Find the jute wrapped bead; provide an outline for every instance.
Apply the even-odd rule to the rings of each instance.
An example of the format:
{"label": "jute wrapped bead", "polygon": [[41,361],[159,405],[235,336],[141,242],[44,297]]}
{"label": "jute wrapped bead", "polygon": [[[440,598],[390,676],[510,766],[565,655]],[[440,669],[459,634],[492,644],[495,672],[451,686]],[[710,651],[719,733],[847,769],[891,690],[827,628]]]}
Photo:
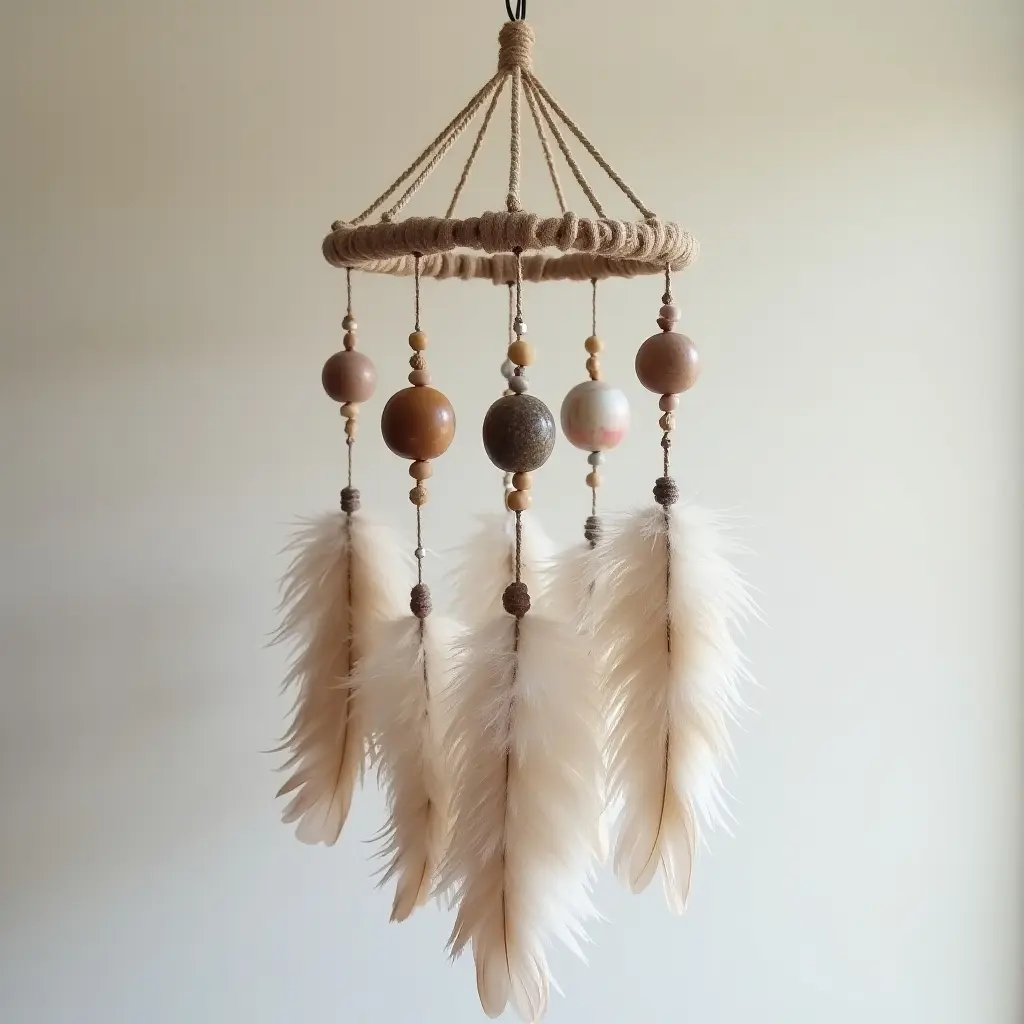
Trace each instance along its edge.
{"label": "jute wrapped bead", "polygon": [[521,619],[530,611],[531,603],[529,592],[525,582],[513,582],[506,587],[502,599],[504,609],[509,614]]}
{"label": "jute wrapped bead", "polygon": [[418,507],[424,506],[428,500],[428,492],[426,487],[421,484],[419,484],[410,490],[409,497],[412,504]]}

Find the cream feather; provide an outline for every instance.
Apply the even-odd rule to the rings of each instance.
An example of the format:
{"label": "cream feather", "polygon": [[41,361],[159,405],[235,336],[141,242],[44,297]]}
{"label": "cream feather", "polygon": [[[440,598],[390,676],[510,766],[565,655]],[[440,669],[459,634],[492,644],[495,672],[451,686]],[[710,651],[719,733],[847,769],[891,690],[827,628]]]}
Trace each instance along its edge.
{"label": "cream feather", "polygon": [[523,1020],[533,1022],[544,1014],[551,982],[545,949],[555,937],[579,954],[584,920],[593,914],[589,892],[594,862],[600,847],[599,824],[603,802],[600,736],[601,703],[587,670],[585,645],[562,625],[532,612],[518,622],[503,614],[479,626],[464,639],[453,687],[454,713],[446,738],[453,760],[454,782],[452,835],[439,886],[454,889],[458,913],[449,946],[454,957],[472,944],[480,1003],[489,1017],[499,1016],[510,1002]]}
{"label": "cream feather", "polygon": [[665,509],[657,506],[622,518],[611,532],[605,556],[608,584],[597,635],[606,646],[608,661],[608,704],[611,723],[609,750],[610,796],[622,801],[614,859],[617,875],[636,893],[646,888],[660,866],[669,907],[680,914],[688,896],[694,856],[703,825],[712,826],[722,815],[720,767],[731,751],[727,727],[739,704],[738,683],[747,672],[732,633],[739,619],[754,610],[744,581],[728,560],[729,544],[712,515],[690,504]]}
{"label": "cream feather", "polygon": [[[452,576],[453,590],[453,606],[459,619],[468,626],[474,626],[504,614],[501,595],[514,574],[515,554],[515,517],[511,512],[480,514],[476,531],[462,548]],[[522,519],[522,578],[535,602],[540,599],[546,586],[555,547],[534,515]]]}
{"label": "cream feather", "polygon": [[285,578],[282,605],[285,617],[275,639],[294,644],[295,653],[284,685],[299,687],[292,722],[279,749],[291,752],[282,770],[292,772],[277,796],[295,793],[281,815],[285,823],[297,822],[296,835],[303,843],[332,845],[337,841],[349,811],[354,789],[363,772],[368,736],[364,712],[350,685],[350,672],[367,651],[373,634],[383,622],[399,614],[407,580],[411,581],[410,564],[388,532],[358,516],[336,512],[306,522],[286,550],[294,554]]}
{"label": "cream feather", "polygon": [[380,884],[394,878],[398,881],[390,920],[403,921],[429,898],[435,881],[435,875],[447,845],[449,826],[449,781],[442,745],[449,705],[446,696],[452,665],[451,645],[458,627],[452,622],[431,615],[423,620],[408,616],[382,627],[373,652],[363,660],[353,677],[353,689],[362,702],[375,740],[375,759],[388,798],[389,816],[381,834],[384,842],[380,854],[388,859]]}

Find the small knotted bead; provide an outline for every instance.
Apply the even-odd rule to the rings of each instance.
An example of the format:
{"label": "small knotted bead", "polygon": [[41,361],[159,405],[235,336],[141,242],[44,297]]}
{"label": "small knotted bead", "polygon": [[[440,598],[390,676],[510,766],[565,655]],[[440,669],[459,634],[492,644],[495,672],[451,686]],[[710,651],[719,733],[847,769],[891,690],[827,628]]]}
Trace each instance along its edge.
{"label": "small knotted bead", "polygon": [[429,588],[426,584],[418,583],[412,589],[410,595],[410,609],[413,615],[420,619],[424,619],[432,612],[432,602]]}
{"label": "small knotted bead", "polygon": [[666,508],[670,505],[675,504],[678,500],[679,494],[677,485],[673,478],[669,477],[662,477],[657,479],[653,491],[655,501],[661,506]]}
{"label": "small knotted bead", "polygon": [[601,539],[603,531],[602,523],[599,517],[592,515],[586,519],[584,531],[584,536],[587,542],[593,547],[597,545]]}
{"label": "small knotted bead", "polygon": [[358,511],[360,507],[360,493],[358,489],[351,487],[344,487],[340,493],[341,503],[341,508],[344,513],[350,515]]}
{"label": "small knotted bead", "polygon": [[530,610],[531,604],[529,592],[526,584],[522,582],[513,582],[507,586],[503,594],[502,601],[505,612],[520,620]]}

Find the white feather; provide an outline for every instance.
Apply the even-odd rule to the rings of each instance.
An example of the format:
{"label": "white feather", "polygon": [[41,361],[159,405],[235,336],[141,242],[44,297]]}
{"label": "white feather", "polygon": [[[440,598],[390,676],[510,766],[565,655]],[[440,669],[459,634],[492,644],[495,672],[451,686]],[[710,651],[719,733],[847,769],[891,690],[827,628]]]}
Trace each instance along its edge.
{"label": "white feather", "polygon": [[353,688],[362,700],[375,741],[375,751],[380,777],[388,797],[389,817],[381,833],[383,844],[380,854],[389,860],[380,884],[397,878],[391,921],[403,921],[430,897],[438,867],[447,846],[449,826],[449,781],[442,745],[448,708],[446,693],[452,665],[451,643],[457,630],[455,623],[431,615],[422,621],[410,615],[382,627],[374,651],[362,661],[353,678]]}
{"label": "white feather", "polygon": [[745,583],[727,559],[729,545],[712,515],[692,505],[675,505],[666,512],[658,506],[623,517],[611,531],[604,556],[609,580],[597,635],[606,646],[608,661],[608,703],[611,726],[609,749],[610,796],[622,801],[614,859],[616,872],[634,893],[644,889],[661,866],[666,897],[673,912],[682,912],[688,895],[693,861],[702,826],[718,822],[722,806],[720,767],[731,751],[727,727],[740,703],[737,683],[747,674],[732,632],[739,619],[754,611]]}
{"label": "white feather", "polygon": [[472,944],[481,1006],[491,1018],[500,1015],[510,1001],[524,1021],[533,1022],[544,1013],[551,981],[545,948],[556,937],[579,954],[584,920],[593,914],[589,891],[594,862],[600,846],[599,823],[603,803],[600,737],[601,702],[586,669],[586,646],[563,625],[530,612],[519,622],[504,614],[477,627],[465,638],[453,685],[454,715],[447,737],[454,768],[453,825],[448,854],[442,868],[440,887],[453,887],[458,910],[449,948],[455,957]]}
{"label": "white feather", "polygon": [[[468,626],[474,626],[504,614],[501,595],[514,574],[515,554],[515,516],[510,512],[479,515],[477,530],[459,552],[456,570],[452,573],[453,605],[460,620]],[[546,585],[555,548],[534,515],[523,517],[522,556],[522,579],[535,601],[540,598]]]}
{"label": "white feather", "polygon": [[285,577],[282,603],[284,618],[275,640],[293,643],[295,652],[284,686],[298,686],[292,722],[279,749],[291,751],[282,769],[292,773],[277,795],[295,794],[282,813],[284,823],[298,822],[295,835],[304,843],[333,845],[337,841],[349,811],[354,789],[363,772],[368,736],[363,708],[350,686],[350,675],[356,663],[367,654],[372,636],[382,622],[399,614],[407,578],[411,582],[409,563],[387,531],[366,521],[361,515],[350,516],[338,511],[304,523],[286,550],[294,553]]}

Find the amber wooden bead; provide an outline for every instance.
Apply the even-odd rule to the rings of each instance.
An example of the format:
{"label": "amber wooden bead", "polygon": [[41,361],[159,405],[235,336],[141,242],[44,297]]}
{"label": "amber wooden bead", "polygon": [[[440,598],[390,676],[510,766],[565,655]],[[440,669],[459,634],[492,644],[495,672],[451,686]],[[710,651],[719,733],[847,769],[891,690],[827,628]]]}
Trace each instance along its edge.
{"label": "amber wooden bead", "polygon": [[532,365],[534,358],[534,351],[532,346],[527,342],[520,338],[513,342],[509,345],[507,354],[509,360],[519,366],[524,367]]}
{"label": "amber wooden bead", "polygon": [[524,472],[513,474],[511,484],[514,489],[522,491],[531,489],[532,485],[532,473]]}
{"label": "amber wooden bead", "polygon": [[428,341],[426,334],[421,331],[416,331],[409,335],[409,346],[416,351],[421,351],[427,349]]}
{"label": "amber wooden bead", "polygon": [[322,383],[325,391],[333,400],[343,403],[358,403],[367,401],[374,394],[377,378],[376,370],[372,361],[363,353],[353,350],[347,350],[335,353],[327,359],[322,370]]}
{"label": "amber wooden bead", "polygon": [[601,352],[603,348],[603,344],[597,336],[590,336],[585,343],[585,348],[588,354],[595,355]]}
{"label": "amber wooden bead", "polygon": [[426,487],[420,484],[411,489],[409,493],[410,500],[415,506],[420,507],[424,506],[427,502],[428,498],[428,493]]}
{"label": "amber wooden bead", "polygon": [[454,437],[455,429],[455,417],[452,405],[442,392],[427,386],[406,388],[394,394],[387,403],[382,413],[381,430],[386,445],[393,453],[407,459],[425,461],[439,457],[448,449]]}
{"label": "amber wooden bead", "polygon": [[699,360],[695,344],[686,336],[668,330],[648,338],[640,347],[635,358],[635,369],[638,378],[645,388],[660,395],[678,394],[691,388],[699,376]]}
{"label": "amber wooden bead", "polygon": [[515,512],[522,512],[528,510],[532,503],[532,498],[529,491],[519,490],[510,490],[506,496],[506,505],[509,510]]}
{"label": "amber wooden bead", "polygon": [[429,461],[414,461],[409,468],[409,475],[418,481],[428,479],[432,476],[433,470]]}

